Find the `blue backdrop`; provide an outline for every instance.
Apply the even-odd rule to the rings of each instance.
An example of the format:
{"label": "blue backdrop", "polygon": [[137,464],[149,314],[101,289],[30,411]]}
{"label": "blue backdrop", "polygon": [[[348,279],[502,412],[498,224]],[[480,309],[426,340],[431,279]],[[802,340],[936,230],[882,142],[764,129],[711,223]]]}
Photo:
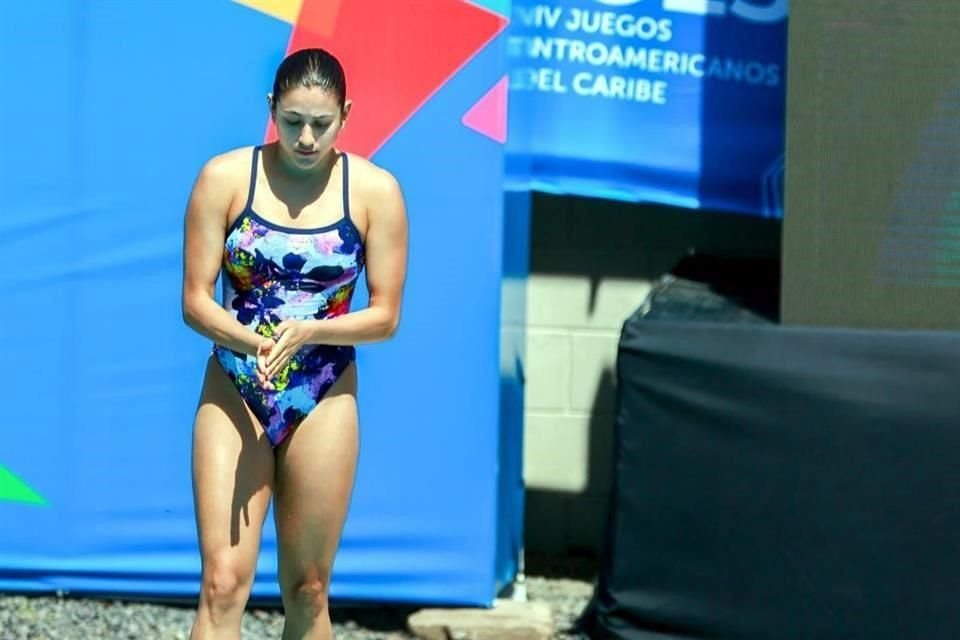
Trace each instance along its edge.
{"label": "blue backdrop", "polygon": [[511,109],[508,175],[510,187],[634,201],[647,201],[693,208],[710,208],[771,217],[782,217],[787,0],[515,0],[508,49]]}
{"label": "blue backdrop", "polygon": [[[0,162],[0,250],[8,266],[2,325],[6,348],[8,401],[0,426],[0,590],[102,592],[195,596],[200,572],[190,480],[191,428],[209,343],[183,325],[180,308],[182,221],[188,192],[203,161],[218,152],[263,141],[267,115],[264,98],[291,36],[292,24],[229,0],[182,0],[160,3],[49,0],[3,4],[0,64],[5,130]],[[372,159],[395,173],[405,189],[411,228],[410,265],[401,330],[392,342],[359,349],[362,454],[354,499],[331,584],[333,598],[486,605],[515,572],[523,512],[519,423],[498,420],[502,407],[499,339],[503,244],[502,145],[461,123],[461,118],[504,74],[503,36],[492,33],[376,152]],[[275,535],[269,514],[253,598],[276,598]],[[509,11],[507,2],[470,3],[470,12]],[[366,291],[360,290],[354,308],[366,304]],[[401,40],[377,45],[399,51]]]}

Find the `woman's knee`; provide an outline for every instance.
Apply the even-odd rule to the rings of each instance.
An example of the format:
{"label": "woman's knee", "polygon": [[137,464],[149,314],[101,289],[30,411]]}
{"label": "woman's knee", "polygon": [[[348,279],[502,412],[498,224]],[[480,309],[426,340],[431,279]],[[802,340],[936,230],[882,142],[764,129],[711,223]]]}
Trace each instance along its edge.
{"label": "woman's knee", "polygon": [[202,578],[202,597],[206,605],[217,611],[225,612],[234,610],[245,606],[253,580],[253,570],[245,567],[239,562],[221,558],[214,558],[205,561]]}
{"label": "woman's knee", "polygon": [[284,588],[284,602],[289,606],[296,607],[300,612],[315,615],[319,615],[328,609],[329,587],[329,571],[315,571],[292,580]]}

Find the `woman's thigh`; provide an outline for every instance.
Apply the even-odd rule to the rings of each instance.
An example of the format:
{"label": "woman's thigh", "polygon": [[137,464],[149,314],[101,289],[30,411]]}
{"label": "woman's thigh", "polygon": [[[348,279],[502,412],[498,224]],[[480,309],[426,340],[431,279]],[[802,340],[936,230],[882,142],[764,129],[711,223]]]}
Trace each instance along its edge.
{"label": "woman's thigh", "polygon": [[195,419],[193,439],[193,481],[196,517],[204,570],[236,572],[252,576],[258,553],[262,526],[273,490],[274,466],[273,450],[262,429],[217,361],[211,356],[207,364],[203,388]]}
{"label": "woman's thigh", "polygon": [[277,449],[276,490],[274,505],[278,542],[280,578],[281,586],[286,589],[297,588],[302,581],[325,583],[328,579],[348,509],[353,487],[359,446],[355,364],[351,364],[301,424],[295,428]]}

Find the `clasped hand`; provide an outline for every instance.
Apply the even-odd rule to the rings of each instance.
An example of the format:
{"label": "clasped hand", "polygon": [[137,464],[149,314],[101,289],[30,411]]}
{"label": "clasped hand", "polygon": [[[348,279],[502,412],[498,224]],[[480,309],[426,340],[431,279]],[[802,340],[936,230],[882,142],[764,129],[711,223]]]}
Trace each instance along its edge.
{"label": "clasped hand", "polygon": [[309,337],[306,326],[302,321],[294,320],[284,320],[275,327],[272,337],[264,337],[258,345],[256,357],[257,361],[257,378],[261,386],[271,390],[275,388],[273,380],[287,365],[295,353],[306,344]]}

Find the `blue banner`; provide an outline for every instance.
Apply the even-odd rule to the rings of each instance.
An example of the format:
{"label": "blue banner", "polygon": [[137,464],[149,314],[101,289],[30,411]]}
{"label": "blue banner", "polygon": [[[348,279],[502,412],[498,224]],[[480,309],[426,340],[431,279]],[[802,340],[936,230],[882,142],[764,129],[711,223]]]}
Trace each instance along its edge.
{"label": "blue banner", "polygon": [[[358,348],[362,448],[354,495],[332,577],[331,596],[341,600],[488,605],[517,572],[523,513],[520,366],[511,352],[499,354],[504,254],[503,150],[497,88],[504,76],[504,34],[509,3],[359,0],[294,2],[211,0],[140,2],[49,0],[4,4],[4,38],[0,38],[0,82],[19,97],[4,103],[6,128],[0,155],[0,250],[9,264],[4,291],[8,402],[0,422],[0,591],[85,593],[195,598],[199,590],[200,563],[191,486],[191,429],[211,343],[183,324],[181,304],[183,221],[187,197],[201,165],[215,153],[263,141],[267,131],[266,95],[289,43],[327,47],[344,61],[354,111],[342,147],[392,171],[403,187],[410,221],[409,267],[401,326],[393,341]],[[268,514],[253,591],[255,600],[277,601],[276,531]],[[370,297],[361,283],[353,307],[363,309]],[[243,516],[241,495],[234,502],[236,522]]]}
{"label": "blue banner", "polygon": [[520,0],[514,2],[508,49],[510,72],[510,134],[508,149],[508,187],[737,212],[776,218],[782,216],[787,14],[787,0]]}

